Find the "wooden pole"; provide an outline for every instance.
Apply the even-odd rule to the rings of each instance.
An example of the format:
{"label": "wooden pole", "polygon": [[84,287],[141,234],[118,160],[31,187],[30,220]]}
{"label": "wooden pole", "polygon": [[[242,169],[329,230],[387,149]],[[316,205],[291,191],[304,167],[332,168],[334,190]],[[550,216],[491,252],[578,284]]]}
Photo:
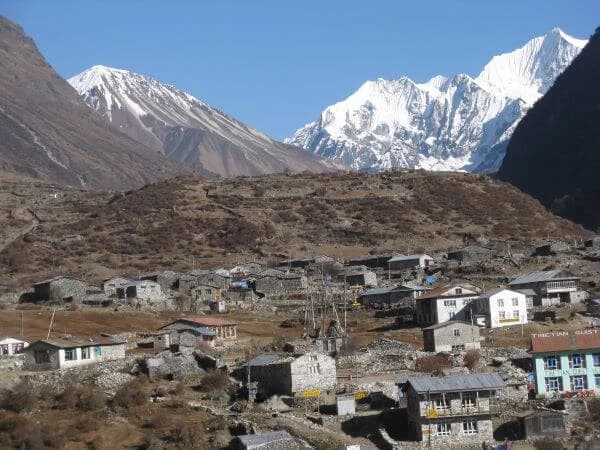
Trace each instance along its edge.
{"label": "wooden pole", "polygon": [[49,339],[50,334],[52,327],[55,313],[56,309],[54,307],[53,309],[51,319],[47,335],[47,339]]}

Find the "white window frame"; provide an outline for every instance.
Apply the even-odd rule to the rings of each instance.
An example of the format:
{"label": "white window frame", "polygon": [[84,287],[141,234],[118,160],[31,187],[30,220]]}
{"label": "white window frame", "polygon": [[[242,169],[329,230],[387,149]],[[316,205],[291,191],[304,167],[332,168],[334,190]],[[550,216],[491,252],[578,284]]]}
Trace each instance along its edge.
{"label": "white window frame", "polygon": [[[555,355],[551,355],[543,357],[543,360],[544,370],[555,370],[560,369],[560,357]],[[551,366],[548,362],[553,360],[555,365]]]}
{"label": "white window frame", "polygon": [[504,307],[504,300],[502,298],[498,298],[497,301],[498,308],[499,307]]}
{"label": "white window frame", "polygon": [[504,311],[499,311],[498,313],[499,319],[505,319],[506,317],[506,315]]}
{"label": "white window frame", "polygon": [[[64,351],[64,360],[67,361],[76,361],[77,359],[77,349],[75,348],[65,348]],[[70,356],[68,359],[67,354],[71,355],[72,353],[72,359]]]}
{"label": "white window frame", "polygon": [[81,350],[81,359],[83,360],[87,359],[91,359],[91,356],[92,352],[91,351],[91,347],[82,347]]}
{"label": "white window frame", "polygon": [[470,419],[463,420],[462,428],[463,430],[463,435],[474,435],[478,434],[478,425],[476,420],[471,419]]}
{"label": "white window frame", "polygon": [[[572,368],[585,368],[585,355],[579,353],[575,353],[570,355],[569,356],[569,367]],[[575,362],[578,361],[577,363]]]}
{"label": "white window frame", "polygon": [[512,300],[512,306],[519,306],[519,301],[518,297],[513,297]]}
{"label": "white window frame", "polygon": [[570,377],[571,390],[575,391],[588,389],[587,388],[587,379],[586,375],[575,375]]}
{"label": "white window frame", "polygon": [[558,376],[554,377],[545,377],[544,381],[545,383],[546,390],[550,392],[557,391],[562,391],[562,377]]}
{"label": "white window frame", "polygon": [[464,408],[472,408],[476,407],[476,395],[475,395],[471,392],[464,392],[462,393],[461,406]]}
{"label": "white window frame", "polygon": [[450,436],[451,434],[451,423],[449,422],[437,422],[436,425],[436,436]]}
{"label": "white window frame", "polygon": [[594,353],[593,355],[592,353],[593,365],[595,367],[600,367],[600,353]]}

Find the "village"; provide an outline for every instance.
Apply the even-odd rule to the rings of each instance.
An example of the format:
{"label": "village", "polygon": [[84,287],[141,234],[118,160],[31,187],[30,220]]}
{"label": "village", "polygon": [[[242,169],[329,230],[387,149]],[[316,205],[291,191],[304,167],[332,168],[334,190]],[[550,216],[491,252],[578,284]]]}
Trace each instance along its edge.
{"label": "village", "polygon": [[[4,389],[0,409],[17,413],[28,411],[26,392],[76,392],[81,403],[87,388],[100,390],[101,404],[117,408],[162,408],[185,418],[194,411],[221,423],[198,436],[192,428],[172,427],[153,437],[157,448],[174,442],[181,447],[261,449],[324,448],[370,449],[449,448],[592,448],[599,432],[594,423],[600,418],[600,321],[600,236],[581,243],[548,242],[517,253],[500,242],[476,242],[444,253],[378,254],[343,259],[322,255],[297,258],[287,257],[271,268],[256,260],[224,268],[142,273],[133,278],[117,274],[98,285],[64,275],[40,281],[18,294],[4,295],[0,321],[0,388]],[[102,437],[84,437],[91,429],[79,430],[86,448],[111,448]],[[139,443],[141,438],[130,432],[123,439]],[[84,318],[97,322],[93,328],[77,322]],[[159,429],[171,420],[165,419],[151,425]],[[152,317],[142,326],[133,318]]]}

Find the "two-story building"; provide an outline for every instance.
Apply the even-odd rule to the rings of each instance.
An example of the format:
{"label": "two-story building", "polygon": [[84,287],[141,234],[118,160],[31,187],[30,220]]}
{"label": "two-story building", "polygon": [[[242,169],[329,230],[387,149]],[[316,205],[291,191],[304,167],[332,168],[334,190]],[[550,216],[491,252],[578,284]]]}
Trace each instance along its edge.
{"label": "two-story building", "polygon": [[424,345],[424,351],[431,352],[447,352],[454,353],[472,349],[479,349],[481,340],[480,331],[480,327],[466,322],[452,320],[427,327],[422,330]]}
{"label": "two-story building", "polygon": [[[213,336],[216,344],[237,339],[237,323],[229,320],[207,315],[203,316],[190,316],[178,319],[160,328],[160,330],[173,330],[178,332],[183,329],[194,329],[202,335],[204,340],[213,340],[206,337]],[[206,334],[205,330],[211,332]]]}
{"label": "two-story building", "polygon": [[478,288],[468,285],[448,285],[436,288],[416,298],[415,309],[415,317],[418,324],[422,326],[428,326],[452,320],[466,320],[465,307],[472,300],[479,296]]}
{"label": "two-story building", "polygon": [[401,284],[396,286],[375,288],[367,289],[361,294],[359,298],[362,305],[368,308],[374,308],[394,305],[399,306],[410,307],[414,306],[415,300],[427,292],[432,289],[427,287],[409,284]]}
{"label": "two-story building", "polygon": [[518,291],[504,288],[497,288],[485,292],[471,302],[467,316],[473,314],[474,321],[479,325],[489,328],[495,328],[514,325],[521,325],[527,323],[527,316],[526,295]]}
{"label": "two-story building", "polygon": [[567,274],[560,270],[551,270],[547,271],[541,271],[525,274],[515,279],[509,283],[509,287],[514,290],[532,290],[534,295],[532,295],[533,306],[547,306],[562,303],[575,303],[580,302],[585,299],[587,293],[579,290],[579,282],[580,278]]}
{"label": "two-story building", "polygon": [[592,329],[570,332],[553,332],[531,335],[531,353],[533,358],[536,389],[537,394],[548,395],[548,394],[592,390],[600,393],[600,330]]}
{"label": "two-story building", "polygon": [[416,440],[427,442],[434,448],[449,445],[471,445],[493,440],[492,413],[492,403],[497,391],[507,387],[498,373],[480,373],[476,374],[456,375],[442,377],[422,376],[410,377],[406,380],[398,380],[400,398],[406,397],[407,412],[409,427]]}

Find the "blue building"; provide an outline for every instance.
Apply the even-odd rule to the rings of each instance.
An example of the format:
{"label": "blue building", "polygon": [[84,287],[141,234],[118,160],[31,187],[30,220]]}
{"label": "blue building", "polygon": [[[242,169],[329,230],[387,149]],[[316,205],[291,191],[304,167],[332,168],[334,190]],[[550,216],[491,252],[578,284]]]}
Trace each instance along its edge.
{"label": "blue building", "polygon": [[560,394],[567,392],[593,394],[600,392],[600,330],[593,329],[571,332],[555,332],[531,335],[531,351],[533,358],[536,389],[536,393],[546,395],[555,393]]}

